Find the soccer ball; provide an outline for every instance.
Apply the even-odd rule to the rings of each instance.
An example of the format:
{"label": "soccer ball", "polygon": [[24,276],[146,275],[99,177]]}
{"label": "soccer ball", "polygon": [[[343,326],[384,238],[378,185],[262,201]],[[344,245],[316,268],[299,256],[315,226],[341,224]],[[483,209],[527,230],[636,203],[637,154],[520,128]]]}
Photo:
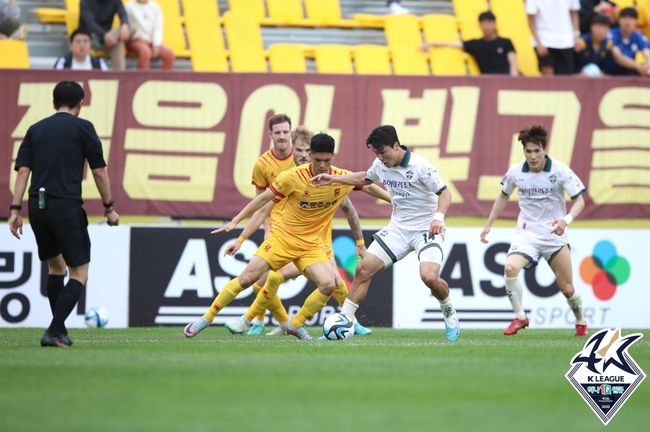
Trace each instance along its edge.
{"label": "soccer ball", "polygon": [[102,328],[106,326],[108,322],[108,315],[105,309],[98,307],[93,307],[86,311],[85,318],[85,323],[87,327],[92,328]]}
{"label": "soccer ball", "polygon": [[347,316],[340,313],[335,313],[328,316],[325,321],[323,327],[323,332],[326,338],[330,340],[340,340],[352,337],[354,333],[354,321],[347,317]]}

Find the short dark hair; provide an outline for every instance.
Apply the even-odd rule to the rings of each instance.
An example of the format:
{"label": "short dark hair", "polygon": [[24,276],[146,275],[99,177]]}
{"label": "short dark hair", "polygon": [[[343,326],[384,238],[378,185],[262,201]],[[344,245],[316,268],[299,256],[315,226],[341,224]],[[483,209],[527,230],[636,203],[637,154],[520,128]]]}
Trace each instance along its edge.
{"label": "short dark hair", "polygon": [[323,132],[315,134],[311,139],[310,146],[310,153],[319,153],[323,152],[328,153],[334,153],[335,146],[335,142],[334,138],[326,133]]}
{"label": "short dark hair", "polygon": [[611,27],[611,22],[610,18],[606,15],[602,14],[595,14],[591,20],[591,25],[597,24],[606,25]]}
{"label": "short dark hair", "polygon": [[58,82],[53,91],[53,98],[54,106],[57,110],[63,106],[65,106],[72,109],[78,105],[82,101],[85,96],[85,93],[82,87],[75,81],[66,80]]}
{"label": "short dark hair", "polygon": [[371,132],[367,138],[366,143],[367,147],[371,147],[377,150],[381,149],[381,147],[386,146],[392,147],[396,142],[399,143],[399,139],[395,127],[391,125],[383,125],[378,127],[377,127]]}
{"label": "short dark hair", "polygon": [[636,9],[632,7],[626,7],[621,10],[618,17],[619,19],[624,17],[628,17],[636,19],[638,19],[638,13]]}
{"label": "short dark hair", "polygon": [[548,131],[543,125],[537,124],[523,129],[519,131],[518,139],[524,147],[528,142],[532,142],[540,146],[544,149],[546,148],[548,137]]}
{"label": "short dark hair", "polygon": [[91,33],[86,30],[81,28],[77,28],[70,34],[69,39],[71,43],[73,42],[74,38],[78,35],[84,35],[88,36],[89,39],[92,39]]}
{"label": "short dark hair", "polygon": [[494,14],[490,11],[486,11],[479,14],[478,19],[479,22],[484,21],[496,21],[496,18]]}
{"label": "short dark hair", "polygon": [[285,123],[285,122],[289,123],[290,129],[291,127],[291,120],[289,116],[285,114],[276,114],[269,119],[268,126],[269,130],[272,130],[272,127],[277,124]]}

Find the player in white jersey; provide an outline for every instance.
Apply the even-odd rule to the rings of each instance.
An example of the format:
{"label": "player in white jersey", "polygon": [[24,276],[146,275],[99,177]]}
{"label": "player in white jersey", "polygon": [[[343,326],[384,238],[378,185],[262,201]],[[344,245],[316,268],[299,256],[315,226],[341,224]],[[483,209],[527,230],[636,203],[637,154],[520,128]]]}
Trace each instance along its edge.
{"label": "player in white jersey", "polygon": [[[529,325],[522,303],[522,287],[518,277],[521,270],[536,265],[541,256],[545,259],[554,273],[560,290],[565,297],[576,318],[576,336],[587,336],[588,330],[583,315],[582,300],[572,284],[572,267],[567,227],[583,210],[585,204],[582,194],[586,191],[583,183],[569,167],[548,157],[546,151],[548,133],[542,125],[535,125],[520,131],[518,139],[523,145],[525,160],[510,167],[502,181],[502,193],[495,201],[486,224],[480,236],[482,242],[487,243],[487,236],[494,222],[505,208],[514,189],[518,188],[520,211],[515,235],[508,252],[504,271],[506,293],[512,305],[515,317],[504,331],[504,335],[513,335]],[[574,202],[567,214],[565,203],[565,191]]]}
{"label": "player in white jersey", "polygon": [[403,258],[412,251],[416,252],[420,263],[419,268],[421,279],[439,301],[444,316],[446,337],[450,341],[457,340],[461,332],[456,312],[451,302],[447,283],[438,276],[443,256],[441,245],[444,241],[445,229],[444,216],[451,203],[451,195],[435,167],[427,160],[409,151],[407,147],[400,144],[395,128],[389,124],[374,129],[367,138],[366,144],[378,156],[367,171],[343,175],[319,174],[311,180],[316,184],[338,183],[351,185],[381,183],[391,195],[393,210],[389,224],[373,236],[373,240],[359,266],[341,311],[345,315],[353,317],[361,302],[365,299],[371,279],[375,274]]}

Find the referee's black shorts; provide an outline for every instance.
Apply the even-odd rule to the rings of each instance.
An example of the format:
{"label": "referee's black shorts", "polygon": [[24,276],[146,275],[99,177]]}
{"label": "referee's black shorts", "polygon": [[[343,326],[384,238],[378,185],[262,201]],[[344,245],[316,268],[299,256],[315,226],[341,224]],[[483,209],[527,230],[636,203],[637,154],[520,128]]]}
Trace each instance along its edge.
{"label": "referee's black shorts", "polygon": [[39,258],[43,261],[61,254],[69,267],[77,267],[90,262],[90,240],[87,227],[88,223],[86,212],[78,201],[47,197],[46,209],[38,209],[38,197],[29,197],[29,217],[31,226],[37,242]]}

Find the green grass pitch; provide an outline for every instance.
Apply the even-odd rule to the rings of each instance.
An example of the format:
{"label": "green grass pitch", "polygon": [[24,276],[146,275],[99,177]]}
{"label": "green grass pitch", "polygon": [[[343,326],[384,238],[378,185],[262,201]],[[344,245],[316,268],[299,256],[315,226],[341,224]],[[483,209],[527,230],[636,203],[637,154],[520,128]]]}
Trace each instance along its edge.
{"label": "green grass pitch", "polygon": [[[183,337],[181,328],[160,328],[71,330],[75,345],[67,349],[41,348],[38,344],[42,329],[0,329],[0,431],[243,431],[394,431],[401,432],[424,431],[590,431],[606,429],[564,377],[574,354],[580,350],[585,340],[573,337],[572,330],[526,330],[513,337],[503,337],[498,330],[465,330],[456,344],[446,343],[442,330],[426,331],[375,329],[374,335],[341,342],[304,342],[291,338],[231,336],[222,328],[209,328],[190,341]],[[650,379],[644,381],[606,428],[611,431],[638,431],[646,428],[650,420]],[[646,373],[650,373],[650,338],[646,336],[630,348],[630,354]],[[318,328],[309,331],[316,336]]]}

